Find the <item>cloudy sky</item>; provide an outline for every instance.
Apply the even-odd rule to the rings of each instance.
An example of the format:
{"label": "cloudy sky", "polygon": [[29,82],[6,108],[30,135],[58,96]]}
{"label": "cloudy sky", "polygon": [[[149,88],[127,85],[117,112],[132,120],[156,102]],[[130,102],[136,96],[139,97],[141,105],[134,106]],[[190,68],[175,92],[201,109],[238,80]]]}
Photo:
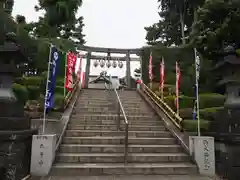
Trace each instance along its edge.
{"label": "cloudy sky", "polygon": [[[84,33],[86,36],[87,45],[92,46],[98,46],[112,48],[112,47],[119,48],[135,48],[142,47],[145,43],[145,37],[146,33],[144,29],[145,26],[149,26],[158,21],[159,18],[157,6],[158,8],[157,0],[83,0],[83,5],[79,10],[78,14],[84,17],[84,21],[85,25],[84,29]],[[26,16],[28,22],[32,21],[36,21],[41,13],[36,13],[33,7],[37,4],[38,0],[15,0],[13,16],[20,14]],[[117,70],[109,69],[114,75],[118,75],[122,76],[124,74],[125,68],[115,71]],[[97,69],[91,66],[92,74],[97,74],[102,70],[99,68]],[[133,66],[132,70],[134,70],[134,67],[139,66],[138,63],[134,63],[130,66]]]}

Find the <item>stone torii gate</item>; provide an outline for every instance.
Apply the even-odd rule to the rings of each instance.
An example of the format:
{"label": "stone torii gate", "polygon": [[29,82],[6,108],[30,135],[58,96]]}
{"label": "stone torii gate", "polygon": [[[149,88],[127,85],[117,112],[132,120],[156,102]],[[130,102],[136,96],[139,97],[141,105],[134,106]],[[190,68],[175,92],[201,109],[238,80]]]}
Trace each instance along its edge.
{"label": "stone torii gate", "polygon": [[[135,54],[141,56],[143,51],[143,49],[142,48],[130,49],[125,49],[111,48],[97,47],[93,47],[80,45],[76,45],[77,50],[84,51],[88,53],[85,56],[85,57],[87,61],[86,65],[85,80],[85,86],[87,89],[89,81],[90,68],[91,60],[93,59],[97,59],[101,60],[106,58],[106,56],[96,56],[91,54],[94,53],[107,53],[107,57],[110,57],[110,60],[113,60],[126,61],[126,70],[127,84],[128,88],[131,88],[131,77],[130,62],[133,61],[140,61],[141,67],[142,65],[142,58],[130,58],[131,54]],[[111,55],[111,53],[118,54],[124,54],[127,56],[123,57],[111,57]]]}

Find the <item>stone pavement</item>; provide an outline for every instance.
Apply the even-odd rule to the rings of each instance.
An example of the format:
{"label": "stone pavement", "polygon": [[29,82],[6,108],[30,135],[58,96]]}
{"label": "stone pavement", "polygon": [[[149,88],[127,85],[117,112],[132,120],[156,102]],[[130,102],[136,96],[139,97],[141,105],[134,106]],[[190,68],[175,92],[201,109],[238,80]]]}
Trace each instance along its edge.
{"label": "stone pavement", "polygon": [[160,175],[162,176],[156,175],[145,175],[147,176],[142,175],[138,176],[136,175],[134,176],[89,176],[71,177],[60,177],[54,176],[46,178],[34,179],[36,178],[29,179],[32,180],[221,180],[217,178],[202,177],[198,176],[180,175]]}

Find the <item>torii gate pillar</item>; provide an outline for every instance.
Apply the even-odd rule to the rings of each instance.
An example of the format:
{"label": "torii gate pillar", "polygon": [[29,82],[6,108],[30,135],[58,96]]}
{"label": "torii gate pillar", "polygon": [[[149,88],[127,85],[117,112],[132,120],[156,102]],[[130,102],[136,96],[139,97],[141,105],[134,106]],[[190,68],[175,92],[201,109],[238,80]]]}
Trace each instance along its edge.
{"label": "torii gate pillar", "polygon": [[126,55],[126,79],[128,88],[131,88],[131,68],[130,65],[131,67],[130,63],[131,59],[130,58],[130,53],[128,50],[128,53]]}

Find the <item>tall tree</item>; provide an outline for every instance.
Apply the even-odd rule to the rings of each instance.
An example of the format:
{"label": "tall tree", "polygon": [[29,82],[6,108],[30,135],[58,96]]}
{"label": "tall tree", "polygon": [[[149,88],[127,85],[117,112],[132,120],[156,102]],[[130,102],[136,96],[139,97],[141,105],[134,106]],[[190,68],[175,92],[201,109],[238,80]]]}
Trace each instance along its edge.
{"label": "tall tree", "polygon": [[191,33],[191,42],[201,50],[204,55],[213,58],[221,51],[222,51],[223,47],[230,44],[234,44],[238,47],[240,40],[240,33],[239,35],[240,28],[238,25],[240,22],[240,1],[234,0],[225,1],[223,0],[213,0],[211,1],[206,1],[205,4],[198,9],[197,14],[198,18]]}
{"label": "tall tree", "polygon": [[82,32],[82,27],[84,26],[83,21],[83,17],[81,17],[77,18],[76,15],[77,11],[82,4],[82,0],[54,0],[56,1],[48,0],[39,0],[39,5],[35,7],[38,12],[38,10],[42,10],[46,11],[44,17],[40,18],[38,23],[35,24],[34,31],[36,35],[36,36],[43,37],[49,37],[54,38],[59,37],[72,40],[73,35],[76,39],[76,33],[78,37],[77,39],[81,42],[79,43],[86,43],[83,39],[84,36]]}
{"label": "tall tree", "polygon": [[189,32],[191,31],[192,24],[194,20],[194,11],[199,5],[203,4],[204,0],[174,0],[168,1],[170,0],[158,0],[160,12],[159,13],[160,18],[159,22],[154,24],[153,26],[147,27],[145,28],[147,32],[146,38],[150,44],[154,36],[155,38],[160,40],[164,45],[169,46],[175,44],[173,45],[178,45],[185,44],[187,41],[187,37],[189,36]]}

